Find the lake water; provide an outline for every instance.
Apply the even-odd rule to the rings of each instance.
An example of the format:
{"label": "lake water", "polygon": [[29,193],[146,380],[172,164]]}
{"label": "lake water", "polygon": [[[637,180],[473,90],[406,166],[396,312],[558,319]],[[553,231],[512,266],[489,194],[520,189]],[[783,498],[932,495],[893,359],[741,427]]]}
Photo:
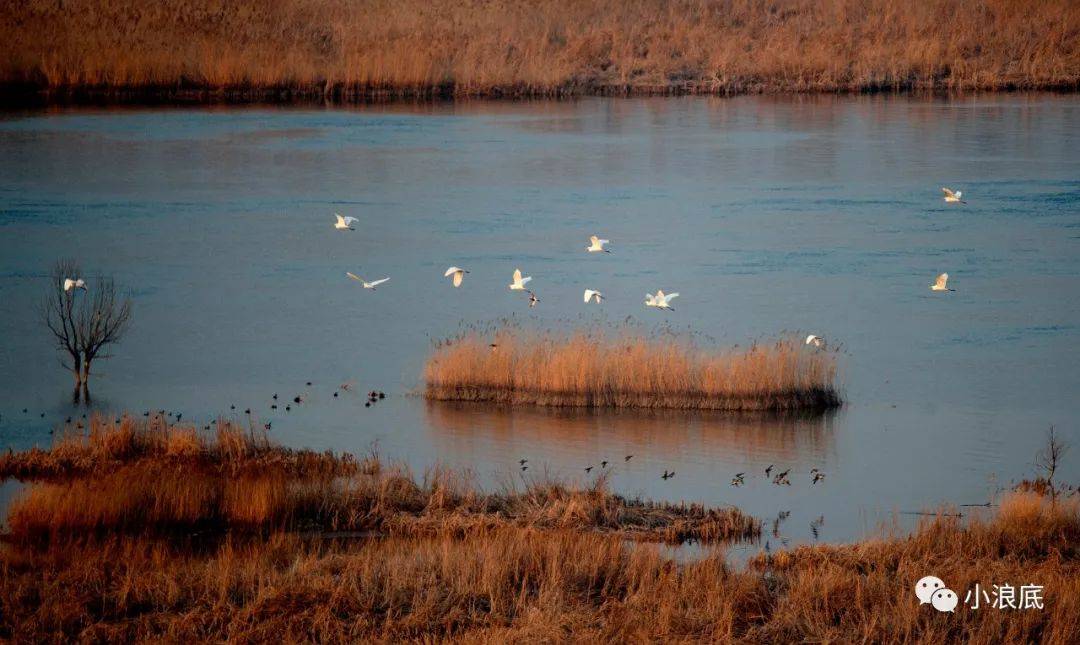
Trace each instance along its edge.
{"label": "lake water", "polygon": [[[823,515],[819,539],[842,542],[877,531],[881,523],[911,526],[909,511],[988,501],[1001,486],[1034,473],[1032,461],[1051,423],[1076,446],[1080,439],[1080,97],[1004,94],[942,100],[898,97],[674,98],[372,107],[359,109],[273,108],[58,110],[0,115],[0,448],[47,444],[50,429],[72,414],[70,383],[36,314],[53,261],[70,256],[132,288],[136,323],[92,381],[96,407],[114,410],[168,409],[195,421],[248,408],[288,445],[385,454],[422,470],[435,462],[472,469],[487,486],[519,478],[516,460],[528,457],[531,470],[584,481],[583,466],[610,459],[614,489],[651,498],[735,505],[766,520],[791,510],[780,531],[791,542],[813,540],[810,523]],[[414,394],[430,342],[472,324],[511,316],[524,326],[561,329],[588,323],[618,324],[628,317],[648,331],[664,325],[727,345],[801,329],[843,344],[842,381],[848,404],[832,416],[792,419],[687,413],[485,408],[428,403]],[[523,268],[542,302],[534,309],[505,287],[515,266]],[[681,292],[675,312],[646,311],[641,299],[656,288]],[[792,469],[790,488],[767,483],[762,472],[770,464]],[[452,289],[441,273],[452,263],[472,270],[462,289]],[[269,408],[275,391],[284,399],[306,392],[309,401],[289,412]],[[345,277],[345,271],[392,281],[370,293]],[[612,239],[611,255],[583,252],[593,232]],[[334,211],[360,218],[355,232],[337,232],[331,226]],[[945,270],[957,292],[932,294],[927,285]],[[941,185],[964,190],[967,205],[944,204]],[[1080,480],[1080,446],[1059,475]],[[582,305],[584,287],[605,291],[603,306]],[[386,390],[388,399],[365,409],[363,391]],[[357,392],[331,397],[343,381],[355,381]],[[809,485],[812,466],[827,472],[825,483]],[[742,489],[727,483],[739,470],[749,473]]]}

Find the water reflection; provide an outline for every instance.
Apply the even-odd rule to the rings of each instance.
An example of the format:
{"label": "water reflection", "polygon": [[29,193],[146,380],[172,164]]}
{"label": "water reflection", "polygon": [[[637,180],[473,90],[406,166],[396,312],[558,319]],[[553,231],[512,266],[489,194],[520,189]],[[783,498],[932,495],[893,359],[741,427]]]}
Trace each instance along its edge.
{"label": "water reflection", "polygon": [[562,456],[581,455],[588,446],[603,447],[606,454],[595,455],[617,465],[627,463],[625,456],[632,454],[637,461],[685,461],[685,453],[690,450],[706,461],[752,465],[767,462],[783,463],[796,470],[822,463],[827,455],[835,451],[833,427],[836,411],[800,414],[754,413],[723,413],[708,411],[657,410],[601,410],[574,408],[521,407],[515,408],[469,403],[433,402],[426,403],[425,416],[439,451],[454,460],[462,460],[486,451],[494,458],[516,454],[507,450],[508,444],[519,446],[519,452],[534,454],[538,449],[554,460]]}

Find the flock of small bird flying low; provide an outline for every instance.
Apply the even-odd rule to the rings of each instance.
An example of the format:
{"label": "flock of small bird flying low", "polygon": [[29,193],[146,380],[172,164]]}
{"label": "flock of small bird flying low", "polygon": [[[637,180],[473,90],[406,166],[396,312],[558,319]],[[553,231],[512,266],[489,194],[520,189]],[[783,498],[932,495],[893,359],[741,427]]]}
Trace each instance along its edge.
{"label": "flock of small bird flying low", "polygon": [[[516,268],[508,288],[513,291],[523,291],[529,293],[529,308],[535,307],[540,301],[534,292],[525,285],[532,280],[532,276],[523,276],[520,269]],[[679,296],[678,292],[666,294],[661,289],[655,294],[646,294],[645,306],[668,311],[674,311],[670,301]],[[606,247],[611,241],[593,235],[589,238],[590,244],[584,248],[591,253],[612,253]],[[454,287],[460,287],[468,270],[452,265],[444,272],[444,277],[450,278]],[[358,218],[335,213],[334,229],[355,231],[352,225]],[[584,289],[583,300],[585,304],[600,304],[605,297],[600,291],[592,289]],[[348,277],[361,283],[364,289],[375,290],[377,286],[388,281],[389,277],[369,282],[348,271]],[[948,273],[941,273],[930,287],[931,291],[956,291],[946,286],[949,278]],[[962,191],[955,191],[943,186],[944,202],[967,204],[962,199]],[[805,345],[824,347],[824,339],[815,335],[807,336]],[[76,284],[70,279],[65,281],[65,291],[69,290],[69,283]],[[82,281],[78,280],[76,286],[84,288]]]}
{"label": "flock of small bird flying low", "polygon": [[[512,291],[523,291],[529,294],[529,308],[535,307],[540,301],[535,292],[525,286],[532,280],[532,276],[523,276],[519,268],[515,268],[512,277],[512,281],[507,287]],[[655,294],[646,294],[645,306],[670,311],[675,311],[669,302],[680,295],[676,293],[665,294],[661,289]],[[589,246],[585,247],[586,251],[592,253],[612,253],[605,247],[611,241],[592,234]],[[460,287],[468,270],[452,265],[444,273],[444,277],[451,278],[453,287]],[[335,214],[334,228],[340,230],[355,230],[352,225],[358,218]],[[361,283],[364,289],[375,290],[377,286],[388,281],[389,277],[372,281],[368,281],[350,272],[346,272],[346,276]],[[601,291],[585,288],[583,296],[584,304],[601,303],[604,297]]]}

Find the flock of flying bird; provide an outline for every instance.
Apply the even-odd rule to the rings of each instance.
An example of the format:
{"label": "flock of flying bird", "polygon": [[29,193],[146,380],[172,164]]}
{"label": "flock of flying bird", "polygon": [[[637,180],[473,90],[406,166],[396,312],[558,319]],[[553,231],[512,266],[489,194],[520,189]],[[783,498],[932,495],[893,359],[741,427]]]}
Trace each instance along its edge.
{"label": "flock of flying bird", "polygon": [[[523,276],[520,269],[515,268],[512,277],[512,281],[507,287],[512,291],[523,291],[529,295],[529,308],[535,307],[540,301],[535,292],[526,286],[533,278],[529,276]],[[645,306],[664,310],[675,311],[670,303],[679,293],[664,294],[663,290],[658,290],[656,294],[646,294]],[[444,277],[450,278],[453,287],[461,287],[465,275],[471,272],[458,266],[450,266],[444,273]],[[584,249],[591,253],[612,253],[606,247],[611,241],[593,235],[589,238],[590,244]],[[334,229],[352,231],[357,218],[335,213]],[[389,277],[369,281],[350,272],[346,272],[346,276],[362,284],[364,289],[374,290],[380,285],[389,281]],[[584,289],[583,302],[587,304],[593,303],[600,304],[604,298],[603,293],[594,289]]]}
{"label": "flock of flying bird", "polygon": [[[525,286],[532,280],[532,276],[523,276],[520,269],[515,268],[508,288],[512,291],[523,291],[529,294],[529,308],[535,307],[540,301],[534,292]],[[674,312],[671,302],[679,293],[665,294],[663,290],[658,290],[656,294],[646,294],[645,306]],[[469,271],[457,266],[450,266],[444,273],[444,277],[450,278],[453,287],[460,287]],[[590,244],[584,249],[590,253],[612,253],[606,247],[611,241],[593,235],[589,238]],[[352,231],[357,218],[335,213],[334,229]],[[949,273],[940,273],[929,287],[934,292],[956,291],[948,286]],[[376,290],[378,286],[389,281],[389,277],[368,281],[348,271],[346,276],[361,283],[364,289]],[[605,299],[603,293],[594,289],[584,289],[583,302],[599,304]],[[962,199],[962,191],[955,191],[943,186],[944,201],[948,203],[968,203]],[[805,340],[805,344],[820,348],[825,346],[825,340],[821,336],[810,334]],[[76,284],[71,280],[65,280],[65,290],[69,290],[69,283]],[[84,288],[82,281],[78,280],[77,286]]]}

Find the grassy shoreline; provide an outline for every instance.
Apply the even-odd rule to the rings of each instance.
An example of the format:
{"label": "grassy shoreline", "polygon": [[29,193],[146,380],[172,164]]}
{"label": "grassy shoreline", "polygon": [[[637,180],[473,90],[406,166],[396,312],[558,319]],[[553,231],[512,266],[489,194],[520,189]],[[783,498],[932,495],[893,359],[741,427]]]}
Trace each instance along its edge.
{"label": "grassy shoreline", "polygon": [[0,44],[0,95],[10,102],[120,101],[277,102],[313,101],[354,102],[476,97],[505,98],[664,94],[729,94],[800,92],[1080,90],[1080,6],[1066,0],[933,0],[919,4],[888,0],[639,0],[627,3],[557,0],[518,2],[513,0],[355,3],[344,0],[247,0],[222,4],[177,0],[70,0],[62,4],[8,3],[0,7],[0,27],[7,37]]}

